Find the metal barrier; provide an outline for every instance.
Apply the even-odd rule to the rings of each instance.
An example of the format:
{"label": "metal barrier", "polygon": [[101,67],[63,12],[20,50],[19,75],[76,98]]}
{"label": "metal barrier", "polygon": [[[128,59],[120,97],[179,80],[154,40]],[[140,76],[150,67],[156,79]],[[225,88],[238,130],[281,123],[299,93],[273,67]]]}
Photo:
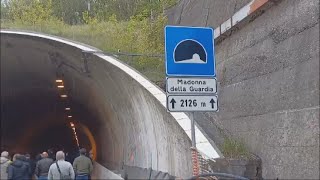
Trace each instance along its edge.
{"label": "metal barrier", "polygon": [[213,179],[212,177],[215,177],[215,179],[219,179],[218,177],[229,178],[231,178],[239,180],[250,180],[247,178],[235,175],[224,173],[216,173],[212,172],[214,173],[199,174],[201,175],[194,176],[187,180],[194,180],[203,178],[207,177],[211,177]]}

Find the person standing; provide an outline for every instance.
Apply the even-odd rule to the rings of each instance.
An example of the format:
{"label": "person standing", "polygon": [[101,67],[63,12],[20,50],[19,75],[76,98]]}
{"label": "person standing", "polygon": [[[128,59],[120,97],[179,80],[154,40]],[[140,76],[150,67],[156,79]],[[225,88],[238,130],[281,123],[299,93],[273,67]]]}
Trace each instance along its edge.
{"label": "person standing", "polygon": [[83,148],[81,149],[80,150],[80,156],[75,159],[73,163],[73,167],[76,174],[76,180],[88,180],[93,170],[93,167],[92,162],[86,155],[86,150],[87,149]]}
{"label": "person standing", "polygon": [[1,154],[0,163],[1,172],[0,179],[3,180],[7,180],[8,178],[8,167],[11,163],[11,162],[9,158],[9,153],[7,151],[3,151]]}
{"label": "person standing", "polygon": [[35,159],[32,159],[30,154],[27,153],[25,156],[26,157],[26,161],[29,163],[31,172],[30,173],[30,177],[32,180],[32,177],[35,171],[36,163],[34,160]]}
{"label": "person standing", "polygon": [[15,154],[13,158],[13,163],[10,164],[8,168],[8,179],[11,180],[22,180],[29,179],[29,168],[27,164],[23,162],[23,157],[19,154]]}
{"label": "person standing", "polygon": [[36,163],[42,159],[42,153],[40,153],[36,155],[35,158],[35,163]]}
{"label": "person standing", "polygon": [[42,159],[37,162],[35,170],[35,174],[38,178],[38,180],[47,180],[48,178],[48,174],[50,166],[54,163],[53,159],[52,159],[48,157],[48,153],[47,152],[43,152],[41,155]]}
{"label": "person standing", "polygon": [[65,161],[65,155],[63,151],[58,151],[56,154],[56,162],[51,165],[49,169],[48,178],[48,180],[73,179],[75,178],[75,174],[72,166],[70,162]]}
{"label": "person standing", "polygon": [[20,154],[19,159],[22,160],[25,165],[26,167],[27,165],[28,173],[28,177],[30,180],[32,176],[31,167],[30,163],[27,161],[27,157],[25,155],[21,155]]}
{"label": "person standing", "polygon": [[55,162],[55,159],[56,161],[54,152],[53,148],[50,148],[49,150],[48,148],[48,152],[47,150],[49,158],[53,159]]}

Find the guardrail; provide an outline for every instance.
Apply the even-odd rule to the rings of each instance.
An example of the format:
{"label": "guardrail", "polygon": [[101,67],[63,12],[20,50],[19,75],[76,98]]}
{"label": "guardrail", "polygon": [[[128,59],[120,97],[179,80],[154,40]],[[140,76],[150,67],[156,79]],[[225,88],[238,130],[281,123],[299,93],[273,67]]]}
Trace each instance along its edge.
{"label": "guardrail", "polygon": [[217,177],[230,178],[231,178],[239,180],[250,180],[247,178],[235,175],[224,173],[217,173],[214,172],[210,173],[202,174],[195,176],[194,176],[187,180],[195,180],[208,177],[210,178],[211,176],[211,179],[220,179]]}

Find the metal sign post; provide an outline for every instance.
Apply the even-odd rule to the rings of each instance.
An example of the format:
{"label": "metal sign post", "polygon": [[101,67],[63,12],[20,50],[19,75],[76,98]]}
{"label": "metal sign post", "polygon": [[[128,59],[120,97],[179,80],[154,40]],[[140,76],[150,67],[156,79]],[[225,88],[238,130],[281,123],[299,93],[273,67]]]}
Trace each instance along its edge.
{"label": "metal sign post", "polygon": [[196,146],[195,130],[194,113],[195,112],[191,112],[190,114],[191,126],[191,138],[192,142],[191,153],[192,154],[193,174],[194,176],[199,175],[199,167],[198,152]]}
{"label": "metal sign post", "polygon": [[195,148],[196,148],[196,144],[195,133],[195,127],[194,116],[194,112],[189,113],[191,114],[190,118],[191,122],[191,131],[192,143],[192,147]]}
{"label": "metal sign post", "polygon": [[190,112],[191,130],[191,135],[192,145],[191,149],[192,155],[193,175],[199,175],[199,170],[198,153],[196,145],[196,138],[195,127],[194,112],[218,111],[218,102],[215,66],[214,50],[213,29],[204,27],[191,27],[167,26],[165,29],[165,42],[166,72],[167,78],[166,82],[167,102],[167,109],[171,112]]}
{"label": "metal sign post", "polygon": [[194,176],[199,175],[199,167],[198,152],[196,146],[195,128],[194,113],[194,112],[192,112],[190,113],[191,127],[191,136],[192,144],[191,149],[192,159],[193,169],[192,167],[193,171],[193,174]]}

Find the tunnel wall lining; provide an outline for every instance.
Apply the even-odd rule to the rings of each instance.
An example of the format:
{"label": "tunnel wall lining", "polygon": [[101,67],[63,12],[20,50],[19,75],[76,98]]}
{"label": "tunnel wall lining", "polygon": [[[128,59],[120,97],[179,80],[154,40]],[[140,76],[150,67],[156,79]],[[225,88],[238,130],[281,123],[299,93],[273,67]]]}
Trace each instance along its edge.
{"label": "tunnel wall lining", "polygon": [[[47,39],[66,44],[77,48],[88,53],[89,52],[94,55],[94,58],[101,60],[105,60],[111,64],[109,65],[115,66],[123,71],[120,72],[127,74],[137,82],[144,87],[145,90],[149,92],[151,96],[157,100],[162,107],[161,113],[166,114],[167,117],[162,117],[166,119],[169,118],[169,114],[165,110],[165,102],[166,98],[164,94],[161,90],[151,83],[145,78],[135,71],[111,57],[105,55],[101,53],[97,49],[88,47],[83,45],[72,42],[58,38],[50,36],[34,33],[27,32],[9,31],[1,30],[1,33],[14,34],[29,36],[40,38]],[[167,163],[165,161],[170,159],[165,160],[162,164],[154,166],[153,167],[158,170],[171,173],[175,175],[187,177],[189,175],[188,170],[186,173],[186,169],[191,168],[191,158],[189,163],[188,159],[190,154],[187,153],[183,159],[187,160],[188,162],[182,162],[187,167],[181,168],[179,162],[181,159],[171,165],[176,167],[165,167]],[[201,151],[207,154],[208,158],[217,155],[212,152],[215,152],[213,148],[198,128],[196,128],[198,144],[197,145],[200,150]],[[183,113],[171,113],[171,118],[173,117],[178,123],[189,137],[190,138],[190,128],[187,124],[190,124],[190,119]],[[145,168],[150,168],[143,165],[140,165]],[[174,169],[176,170],[168,170],[168,168]],[[188,143],[190,147],[190,139]],[[176,129],[177,133],[180,130]],[[183,155],[180,152],[179,156]],[[78,68],[83,68],[79,66]],[[189,150],[186,152],[190,152]]]}
{"label": "tunnel wall lining", "polygon": [[[144,87],[166,108],[166,95],[157,87],[137,72],[126,65],[122,63],[115,59],[111,58],[108,56],[101,54],[97,54],[97,56],[107,60],[114,65],[118,67],[127,73]],[[196,125],[195,131],[196,133],[196,145],[199,151],[204,154],[207,158],[215,158],[220,157],[218,153],[222,154],[220,152],[215,146],[213,142],[210,143],[209,141],[200,130]],[[187,134],[190,139],[191,139],[191,122],[188,116],[184,113],[181,113],[174,112],[170,113],[184,130]]]}

